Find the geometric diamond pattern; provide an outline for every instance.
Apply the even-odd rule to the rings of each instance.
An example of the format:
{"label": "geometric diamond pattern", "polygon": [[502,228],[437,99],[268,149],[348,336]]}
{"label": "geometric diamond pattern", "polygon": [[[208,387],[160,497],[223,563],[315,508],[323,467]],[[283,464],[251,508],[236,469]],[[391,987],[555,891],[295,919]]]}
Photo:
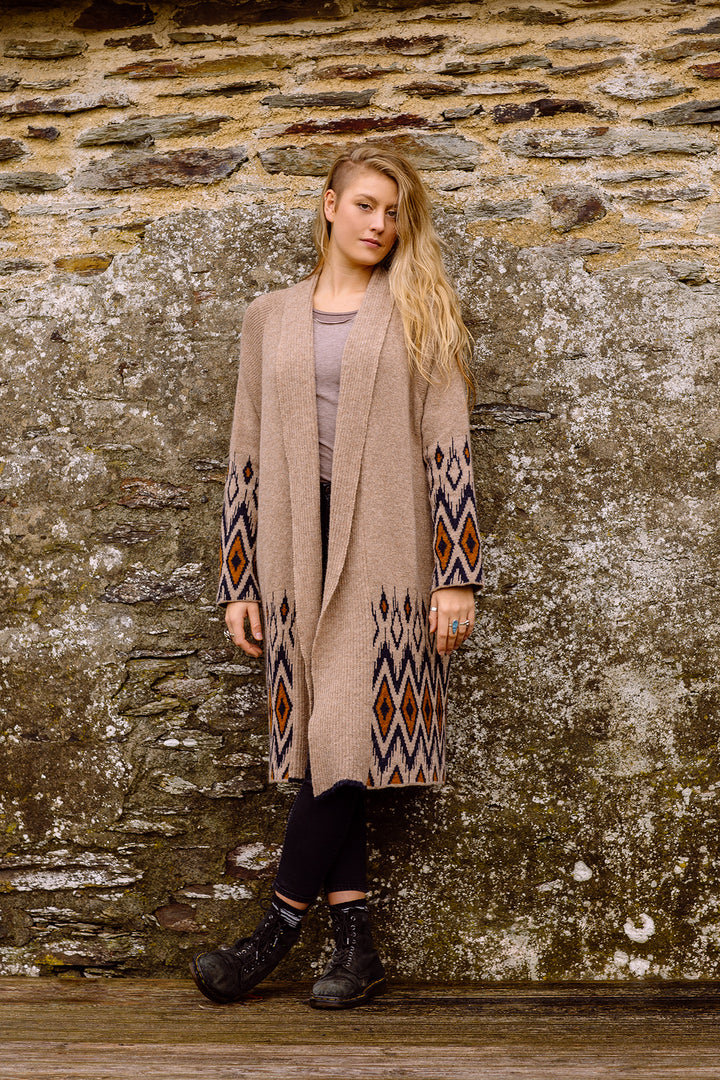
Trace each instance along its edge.
{"label": "geometric diamond pattern", "polygon": [[260,592],[255,569],[255,550],[257,534],[257,496],[258,476],[257,469],[250,458],[240,461],[234,455],[230,461],[225,485],[221,526],[221,568],[217,599],[218,603],[243,600],[260,602]]}
{"label": "geometric diamond pattern", "polygon": [[287,757],[293,742],[293,707],[292,702],[295,611],[284,590],[281,596],[273,592],[264,602],[265,629],[266,677],[268,689],[268,711],[270,742],[270,779],[275,780],[283,778],[287,772]]}
{"label": "geometric diamond pattern", "polygon": [[443,716],[446,702],[451,656],[440,656],[429,633],[427,604],[423,598],[406,590],[380,588],[380,595],[370,603],[374,626],[373,706],[371,720],[372,756],[367,786],[422,785],[441,782],[445,777],[445,748]]}
{"label": "geometric diamond pattern", "polygon": [[470,447],[468,437],[463,435],[442,446],[438,444],[424,448],[424,456],[429,485],[430,500],[434,532],[434,569],[431,591],[442,587],[480,584],[482,577],[482,564]]}

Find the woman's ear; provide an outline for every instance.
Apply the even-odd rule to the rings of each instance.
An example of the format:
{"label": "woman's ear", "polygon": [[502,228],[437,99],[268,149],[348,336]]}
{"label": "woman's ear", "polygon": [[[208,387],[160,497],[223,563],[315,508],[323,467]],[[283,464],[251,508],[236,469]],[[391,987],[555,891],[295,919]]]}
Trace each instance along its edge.
{"label": "woman's ear", "polygon": [[328,189],[324,197],[324,209],[325,217],[328,222],[334,221],[337,201],[335,191],[332,189]]}

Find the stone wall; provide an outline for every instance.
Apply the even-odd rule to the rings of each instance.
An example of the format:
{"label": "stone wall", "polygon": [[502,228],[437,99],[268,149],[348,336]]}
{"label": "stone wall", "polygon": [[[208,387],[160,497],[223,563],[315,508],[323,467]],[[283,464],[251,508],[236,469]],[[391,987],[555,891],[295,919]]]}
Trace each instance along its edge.
{"label": "stone wall", "polygon": [[[372,134],[404,146],[424,172],[476,346],[475,458],[488,576],[474,637],[453,664],[449,784],[439,792],[387,791],[370,796],[373,893],[383,951],[393,975],[420,980],[719,977],[720,953],[717,822],[720,640],[718,613],[720,206],[719,188],[720,4],[618,0],[500,0],[422,5],[411,0],[180,0],[176,3],[86,1],[1,5],[0,338],[3,347],[0,503],[4,563],[0,743],[0,973],[182,973],[189,952],[249,929],[268,890],[293,789],[266,785],[266,718],[261,664],[228,647],[214,602],[218,527],[242,310],[256,294],[295,280],[312,265],[308,228],[326,164],[346,138]],[[327,924],[320,910],[280,976],[308,975],[327,950]]]}

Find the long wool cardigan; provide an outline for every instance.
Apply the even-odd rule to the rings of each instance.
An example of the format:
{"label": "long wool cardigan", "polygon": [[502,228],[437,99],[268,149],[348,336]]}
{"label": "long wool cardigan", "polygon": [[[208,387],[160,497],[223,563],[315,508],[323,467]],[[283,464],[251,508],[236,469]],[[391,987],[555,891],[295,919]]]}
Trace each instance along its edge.
{"label": "long wool cardigan", "polygon": [[269,778],[274,781],[303,778],[309,756],[315,795],[347,782],[372,787],[441,784],[445,779],[445,716],[451,655],[439,655],[428,625],[431,590],[456,585],[480,586],[482,571],[464,379],[457,368],[448,384],[433,385],[410,369],[401,318],[392,298],[385,269],[375,268],[343,351],[332,477],[327,572],[322,592],[319,458],[312,311],[316,276],[257,298],[246,309],[242,330],[238,383],[222,519],[221,574],[217,602],[258,601],[264,617],[263,639],[270,733]]}

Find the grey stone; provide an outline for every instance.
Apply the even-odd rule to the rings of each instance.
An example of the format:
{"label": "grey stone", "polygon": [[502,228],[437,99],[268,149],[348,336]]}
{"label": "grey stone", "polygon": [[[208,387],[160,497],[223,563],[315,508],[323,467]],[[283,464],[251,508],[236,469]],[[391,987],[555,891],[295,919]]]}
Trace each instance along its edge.
{"label": "grey stone", "polygon": [[161,48],[161,46],[156,40],[152,34],[142,34],[140,35],[133,35],[117,38],[106,39],[104,43],[106,47],[114,48],[123,47],[130,49],[132,51],[148,51]]}
{"label": "grey stone", "polygon": [[573,50],[577,51],[596,50],[614,46],[622,46],[628,43],[618,36],[610,34],[606,35],[596,34],[572,38],[568,37],[559,38],[546,44],[545,48],[551,50]]}
{"label": "grey stone", "polygon": [[[20,271],[37,270],[42,269],[46,264],[35,259],[22,258],[10,258],[0,259],[0,274],[4,275]],[[6,225],[9,221],[9,215],[7,215]],[[5,210],[3,213],[8,214]]]}
{"label": "grey stone", "polygon": [[260,103],[275,108],[312,108],[319,107],[360,108],[369,105],[377,89],[372,89],[363,91],[326,91],[304,93],[271,95],[262,99]]}
{"label": "grey stone", "polygon": [[206,586],[206,577],[200,564],[186,564],[175,569],[167,576],[138,563],[121,583],[107,588],[102,596],[103,600],[111,603],[134,604],[151,601],[157,603],[173,599],[182,599],[188,602],[196,601]]}
{"label": "grey stone", "polygon": [[183,61],[173,59],[159,58],[128,63],[114,70],[105,73],[105,78],[121,77],[133,80],[231,75],[258,69],[266,69],[277,70],[287,68],[292,62],[292,58],[278,53],[244,53],[224,57]]}
{"label": "grey stone", "polygon": [[105,887],[115,887],[133,884],[143,878],[143,872],[124,859],[102,852],[98,853],[86,850],[74,854],[66,849],[59,849],[43,854],[24,856],[10,856],[0,859],[0,883],[5,891],[27,892],[37,890],[50,891]]}
{"label": "grey stone", "polygon": [[531,5],[527,7],[519,7],[513,6],[496,13],[496,18],[519,22],[528,25],[563,25],[574,20],[577,16],[561,10],[552,11],[545,8],[539,8]]}
{"label": "grey stone", "polygon": [[[412,160],[416,167],[422,170],[451,169],[470,170],[474,169],[482,152],[482,146],[458,135],[422,135],[408,134],[383,137],[379,140],[400,149]],[[258,153],[262,164],[268,173],[286,173],[300,175],[324,176],[337,153],[336,143],[305,143],[299,147],[290,145],[274,147]]]}
{"label": "grey stone", "polygon": [[533,43],[528,39],[521,40],[510,40],[476,43],[463,43],[460,51],[465,55],[482,55],[488,52],[502,48],[519,47],[523,47]]}
{"label": "grey stone", "polygon": [[79,56],[88,49],[88,43],[81,39],[55,39],[39,40],[9,39],[4,42],[3,56],[8,57],[38,60],[51,60]]}
{"label": "grey stone", "polygon": [[602,219],[607,212],[601,193],[591,186],[575,184],[549,186],[542,188],[549,206],[552,227],[562,232]]}
{"label": "grey stone", "polygon": [[0,92],[4,93],[12,91],[20,82],[20,78],[3,75],[0,75]]}
{"label": "grey stone", "polygon": [[0,228],[4,228],[8,226],[11,220],[11,216],[9,212],[5,208],[0,206]]}
{"label": "grey stone", "polygon": [[99,161],[91,162],[89,166],[79,172],[75,180],[75,187],[82,190],[119,190],[132,187],[166,187],[213,183],[230,175],[249,158],[244,147],[232,147],[225,149],[207,149],[189,148],[161,153],[136,150],[120,152]]}
{"label": "grey stone", "polygon": [[708,206],[703,212],[697,226],[697,233],[704,235],[720,235],[720,203],[715,203]]}
{"label": "grey stone", "polygon": [[318,68],[315,72],[315,78],[319,80],[339,79],[352,80],[365,80],[399,72],[403,70],[399,65],[395,64],[383,67],[358,64],[350,64],[346,65],[337,64],[322,68]]}
{"label": "grey stone", "polygon": [[638,189],[622,192],[616,195],[616,199],[633,203],[639,203],[650,202],[661,203],[679,201],[690,201],[707,198],[712,194],[712,189],[706,185],[698,185],[700,186],[671,189],[658,188],[654,189]]}
{"label": "grey stone", "polygon": [[130,508],[139,508],[162,509],[167,508],[188,509],[190,505],[187,496],[189,489],[185,486],[180,486],[166,482],[143,478],[132,478],[122,482],[121,487],[123,494],[122,498],[118,499],[118,504]]}
{"label": "grey stone", "polygon": [[179,97],[191,99],[215,96],[228,98],[243,94],[261,92],[277,88],[277,84],[265,81],[239,81],[212,87],[193,87],[180,91],[173,91],[161,93],[157,97]]}
{"label": "grey stone", "polygon": [[552,65],[549,59],[542,56],[529,54],[511,58],[488,61],[449,61],[439,70],[436,74],[465,75],[496,73],[537,68],[550,69]]}
{"label": "grey stone", "polygon": [[30,90],[51,91],[65,88],[77,82],[78,78],[63,77],[65,78],[39,79],[24,79],[19,84],[20,90]]}
{"label": "grey stone", "polygon": [[484,107],[480,104],[448,109],[443,111],[442,115],[445,120],[449,121],[461,119],[465,119],[471,116],[484,112]]}
{"label": "grey stone", "polygon": [[90,95],[74,94],[63,98],[18,100],[0,105],[0,115],[12,116],[19,115],[33,115],[43,113],[54,113],[69,114],[101,108],[125,108],[135,104],[124,94],[110,94]]}
{"label": "grey stone", "polygon": [[670,35],[688,35],[708,33],[720,33],[720,16],[710,20],[701,27],[697,28],[682,28],[669,31]]}
{"label": "grey stone", "polygon": [[647,54],[650,59],[662,61],[670,61],[692,57],[697,57],[709,52],[715,52],[720,51],[720,36],[718,38],[680,42],[673,45],[654,50]]}
{"label": "grey stone", "polygon": [[696,154],[711,153],[717,148],[713,141],[686,134],[645,131],[629,127],[612,127],[603,126],[592,128],[535,130],[531,132],[511,132],[500,137],[499,144],[502,151],[524,157],[578,158],[610,156],[614,157],[648,153],[671,153]]}
{"label": "grey stone", "polygon": [[514,82],[488,81],[484,83],[468,85],[463,92],[463,96],[495,96],[526,92],[549,92],[550,88],[547,84],[535,81],[520,81]]}
{"label": "grey stone", "polygon": [[76,142],[78,146],[97,146],[115,143],[132,143],[149,139],[178,137],[188,135],[208,135],[217,131],[221,125],[233,119],[226,115],[167,114],[156,116],[137,116],[128,120],[115,122],[99,127],[86,130],[77,137]]}
{"label": "grey stone", "polygon": [[22,143],[16,139],[8,138],[0,138],[0,161],[9,160],[20,157],[25,156],[28,152]]}
{"label": "grey stone", "polygon": [[643,101],[666,97],[675,96],[679,94],[689,92],[691,88],[682,86],[667,78],[654,78],[645,72],[641,73],[629,72],[615,77],[597,85],[596,89],[612,97],[632,101]]}
{"label": "grey stone", "polygon": [[586,62],[578,65],[562,66],[553,66],[549,74],[557,76],[577,76],[595,73],[619,66],[623,66],[625,62],[624,58],[620,57],[611,57],[601,61]]}
{"label": "grey stone", "polygon": [[0,190],[22,193],[27,193],[57,190],[66,187],[69,181],[61,176],[44,172],[32,171],[22,171],[24,172],[4,173],[0,174]]}
{"label": "grey stone", "polygon": [[156,540],[162,537],[165,531],[165,527],[160,525],[140,526],[135,526],[127,524],[121,524],[100,535],[105,543],[126,545],[143,544]]}
{"label": "grey stone", "polygon": [[668,127],[683,124],[692,124],[715,123],[720,122],[720,100],[716,99],[681,103],[677,105],[661,111],[643,116],[642,119],[647,120],[656,126]]}
{"label": "grey stone", "polygon": [[598,173],[596,179],[603,182],[612,184],[634,182],[642,180],[661,179],[668,179],[683,175],[679,170],[657,169],[648,168],[646,169],[638,169],[622,170],[610,173]]}
{"label": "grey stone", "polygon": [[487,419],[507,425],[541,422],[555,418],[556,414],[546,410],[539,410],[520,405],[497,402],[485,402],[476,404],[473,408],[471,415],[471,420],[479,420],[483,421]]}
{"label": "grey stone", "polygon": [[532,201],[528,199],[515,199],[503,202],[495,203],[488,200],[484,200],[467,205],[464,212],[468,220],[488,219],[507,220],[528,219],[532,214]]}
{"label": "grey stone", "polygon": [[220,42],[233,42],[237,40],[236,36],[218,34],[208,31],[184,31],[170,31],[169,38],[173,43],[182,45],[189,44],[196,44]]}

